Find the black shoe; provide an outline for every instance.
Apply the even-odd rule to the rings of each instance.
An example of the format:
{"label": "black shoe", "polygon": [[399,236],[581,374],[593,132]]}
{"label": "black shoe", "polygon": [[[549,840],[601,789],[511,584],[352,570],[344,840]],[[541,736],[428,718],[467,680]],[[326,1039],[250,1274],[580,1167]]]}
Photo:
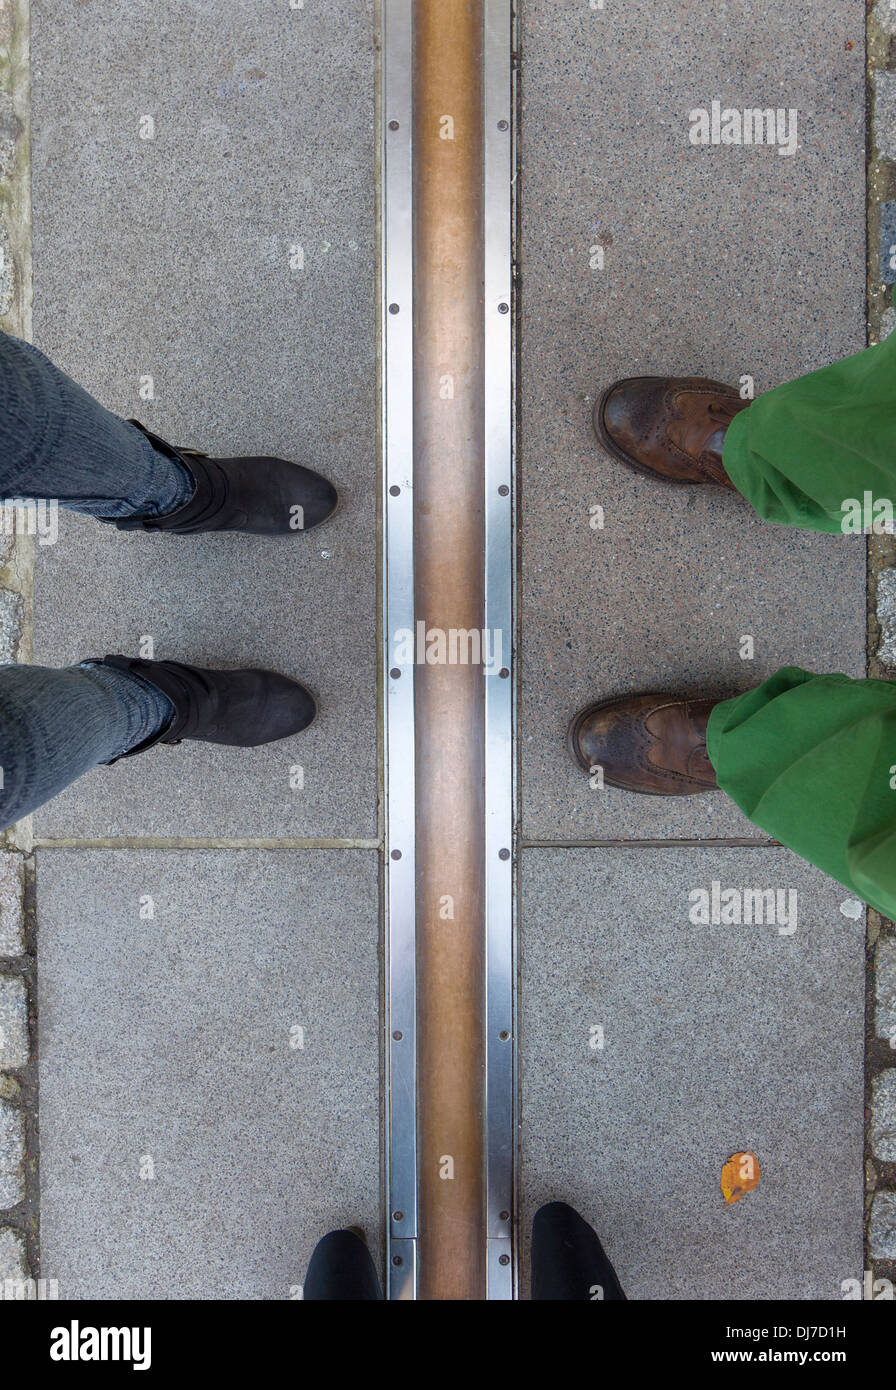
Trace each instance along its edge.
{"label": "black shoe", "polygon": [[563,1202],[553,1202],[539,1208],[532,1220],[531,1299],[537,1301],[621,1301],[627,1299],[615,1271],[595,1231],[574,1208]]}
{"label": "black shoe", "polygon": [[167,696],[176,710],[170,726],[120,756],[128,757],[144,751],[158,743],[176,744],[184,740],[196,740],[241,747],[253,747],[294,735],[308,727],[316,716],[318,706],[313,695],[298,682],[279,674],[260,669],[208,670],[172,662],[133,659],[120,655],[107,656],[97,663],[137,675]]}
{"label": "black shoe", "polygon": [[356,1227],[330,1232],[319,1241],[312,1255],[303,1288],[304,1301],[384,1301],[376,1269],[363,1236]]}
{"label": "black shoe", "polygon": [[187,503],[167,515],[156,517],[131,517],[115,520],[118,529],[156,531],[183,534],[223,531],[234,531],[266,535],[291,534],[312,529],[333,515],[339,497],[333,485],[322,475],[298,464],[268,456],[213,459],[197,450],[172,446],[143,426],[138,420],[129,420],[148,438],[156,450],[183,464],[195,482],[195,492]]}

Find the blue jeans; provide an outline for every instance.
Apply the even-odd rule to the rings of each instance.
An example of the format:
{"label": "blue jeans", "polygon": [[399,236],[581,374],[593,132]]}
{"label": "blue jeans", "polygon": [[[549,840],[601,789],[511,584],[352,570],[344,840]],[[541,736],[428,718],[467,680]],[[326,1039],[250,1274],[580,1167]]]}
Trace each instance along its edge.
{"label": "blue jeans", "polygon": [[174,712],[173,704],[163,693],[138,676],[90,661],[63,669],[12,665],[0,666],[0,826],[7,827],[37,808],[90,769],[113,760],[170,725]]}
{"label": "blue jeans", "polygon": [[[54,499],[62,506],[109,521],[128,516],[158,516],[174,511],[188,501],[195,485],[183,465],[157,452],[138,429],[105,409],[33,346],[0,332],[0,498]],[[113,759],[169,726],[175,710],[166,696],[140,677],[90,662],[61,670],[23,666],[0,666],[0,826],[6,827],[45,802],[89,769]]]}
{"label": "blue jeans", "polygon": [[0,332],[0,499],[19,497],[57,500],[59,505],[109,521],[126,516],[162,516],[185,504],[193,493],[193,481],[184,466],[155,451],[145,435],[128,422],[109,412],[32,345]]}

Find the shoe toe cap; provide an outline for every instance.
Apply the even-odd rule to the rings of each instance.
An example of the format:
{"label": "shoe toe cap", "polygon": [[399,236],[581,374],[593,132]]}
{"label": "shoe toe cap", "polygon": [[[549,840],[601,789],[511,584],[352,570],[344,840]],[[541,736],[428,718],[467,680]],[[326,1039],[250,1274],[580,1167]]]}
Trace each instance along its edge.
{"label": "shoe toe cap", "polygon": [[630,378],[621,380],[610,386],[601,399],[595,412],[595,424],[599,439],[615,446],[616,450],[632,458],[640,459],[653,433],[658,413],[662,406],[664,387],[663,378]]}
{"label": "shoe toe cap", "polygon": [[271,742],[298,734],[311,725],[316,717],[319,705],[313,693],[298,681],[278,673],[259,671],[256,675],[259,686],[259,694],[263,694],[263,704],[257,707],[256,736],[260,735],[257,742]]}
{"label": "shoe toe cap", "polygon": [[280,486],[277,490],[290,519],[290,529],[294,531],[306,531],[312,529],[328,519],[336,509],[339,499],[335,486],[323,475],[300,464],[277,460]]}

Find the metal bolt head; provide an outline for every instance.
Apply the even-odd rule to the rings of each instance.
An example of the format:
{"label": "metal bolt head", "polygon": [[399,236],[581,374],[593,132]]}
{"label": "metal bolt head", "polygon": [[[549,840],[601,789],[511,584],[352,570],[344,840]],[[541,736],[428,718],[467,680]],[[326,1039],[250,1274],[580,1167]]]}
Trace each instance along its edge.
{"label": "metal bolt head", "polygon": [[401,851],[395,848],[391,853],[391,858],[396,861],[401,859],[402,855]]}
{"label": "metal bolt head", "polygon": [[394,315],[399,313],[399,305],[396,303],[391,303],[389,306],[389,313]]}
{"label": "metal bolt head", "polygon": [[500,1256],[498,1261],[501,1266],[505,1266],[509,1265],[510,1261],[510,1256],[505,1254]]}
{"label": "metal bolt head", "polygon": [[509,305],[505,302],[501,302],[498,307],[500,314],[507,314],[509,311]]}
{"label": "metal bolt head", "polygon": [[392,485],[389,490],[391,495],[395,497],[399,496],[401,490],[398,485]]}
{"label": "metal bolt head", "polygon": [[499,1216],[502,1221],[506,1221],[510,1219],[510,1212],[506,1210],[499,1212]]}
{"label": "metal bolt head", "polygon": [[389,120],[389,129],[393,131],[400,129],[400,123],[396,120]]}
{"label": "metal bolt head", "polygon": [[404,1217],[404,1213],[398,1209],[397,1211],[393,1212],[393,1219],[395,1222],[399,1222],[403,1221]]}
{"label": "metal bolt head", "polygon": [[396,1031],[392,1033],[393,1040],[398,1041],[402,1040],[403,1036],[402,1031]]}
{"label": "metal bolt head", "polygon": [[506,848],[502,848],[499,852],[499,859],[506,861],[510,858],[510,850]]}
{"label": "metal bolt head", "polygon": [[390,679],[396,680],[400,678],[401,672],[399,668],[392,668],[390,671]]}
{"label": "metal bolt head", "polygon": [[498,490],[500,496],[505,497],[509,495],[510,490],[507,485],[501,485]]}
{"label": "metal bolt head", "polygon": [[503,119],[498,122],[498,129],[505,131],[509,128],[509,121]]}

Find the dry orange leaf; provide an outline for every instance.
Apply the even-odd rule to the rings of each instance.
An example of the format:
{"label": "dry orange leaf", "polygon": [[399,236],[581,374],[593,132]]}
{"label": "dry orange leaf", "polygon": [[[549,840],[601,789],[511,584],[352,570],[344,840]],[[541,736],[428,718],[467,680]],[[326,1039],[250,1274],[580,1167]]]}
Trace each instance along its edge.
{"label": "dry orange leaf", "polygon": [[747,1193],[757,1187],[761,1173],[759,1161],[751,1151],[732,1154],[722,1168],[721,1187],[726,1203],[730,1204],[738,1201]]}

